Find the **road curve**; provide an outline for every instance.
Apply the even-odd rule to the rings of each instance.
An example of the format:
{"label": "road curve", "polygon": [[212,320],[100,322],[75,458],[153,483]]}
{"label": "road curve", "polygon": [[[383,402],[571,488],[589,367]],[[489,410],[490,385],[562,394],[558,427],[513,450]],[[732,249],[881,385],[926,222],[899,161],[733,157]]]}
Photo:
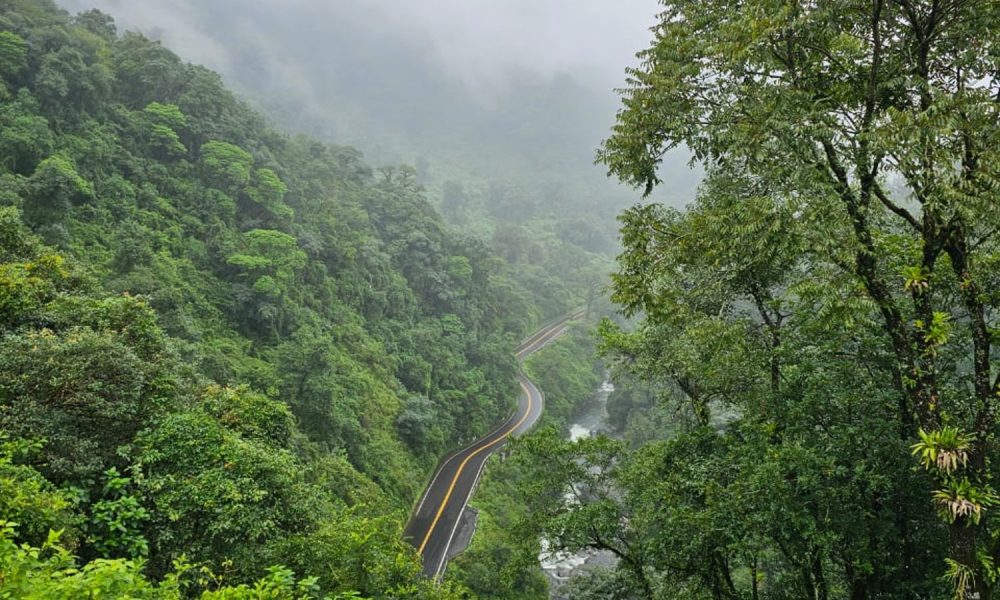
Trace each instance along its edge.
{"label": "road curve", "polygon": [[[544,407],[544,398],[536,386],[521,373],[517,377],[521,392],[517,410],[494,430],[471,444],[442,458],[431,480],[404,531],[404,537],[417,548],[423,560],[424,574],[432,578],[439,578],[446,567],[449,550],[462,516],[488,457],[499,449],[510,436],[523,434],[538,421]],[[583,315],[582,309],[544,326],[522,341],[515,354],[519,361],[565,332],[569,321]]]}

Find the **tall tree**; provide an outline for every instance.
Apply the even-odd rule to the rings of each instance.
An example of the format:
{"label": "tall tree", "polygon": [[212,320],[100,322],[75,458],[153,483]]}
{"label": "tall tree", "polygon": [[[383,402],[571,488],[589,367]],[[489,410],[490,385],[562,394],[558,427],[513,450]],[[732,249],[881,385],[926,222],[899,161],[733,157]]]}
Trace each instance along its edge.
{"label": "tall tree", "polygon": [[[1000,138],[1000,4],[987,0],[833,0],[822,2],[755,0],[744,2],[666,0],[652,46],[640,54],[642,65],[632,70],[613,134],[602,146],[598,157],[622,180],[651,191],[660,181],[656,170],[665,151],[682,143],[711,168],[735,170],[765,183],[775,204],[794,203],[796,218],[808,224],[805,256],[818,277],[846,277],[863,291],[877,320],[881,342],[889,349],[888,384],[898,400],[896,416],[934,482],[934,502],[952,530],[948,566],[958,597],[990,597],[998,548],[990,508],[998,502],[990,485],[1000,382],[993,343],[999,281],[996,277]],[[635,306],[658,318],[649,301]]]}

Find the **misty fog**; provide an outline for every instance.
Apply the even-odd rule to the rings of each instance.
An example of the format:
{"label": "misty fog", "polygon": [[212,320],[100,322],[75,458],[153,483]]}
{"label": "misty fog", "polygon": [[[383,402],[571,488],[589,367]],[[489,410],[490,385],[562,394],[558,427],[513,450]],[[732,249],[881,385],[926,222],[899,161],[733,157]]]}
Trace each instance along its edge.
{"label": "misty fog", "polygon": [[[71,13],[94,7],[114,15],[120,30],[136,30],[165,43],[184,59],[216,69],[250,103],[261,108],[282,127],[360,148],[375,164],[421,163],[428,172],[426,182],[432,194],[455,171],[484,180],[516,181],[521,186],[556,183],[562,196],[591,197],[583,205],[610,221],[621,207],[637,202],[640,194],[606,179],[603,168],[593,165],[594,150],[612,125],[619,101],[613,90],[625,82],[625,67],[636,63],[635,53],[648,45],[656,0],[533,2],[529,0],[477,2],[450,0],[416,3],[375,1],[265,0],[255,2],[176,0],[59,0]],[[674,181],[658,198],[680,206],[689,200],[698,175],[686,166],[687,157],[676,151],[662,172]]]}

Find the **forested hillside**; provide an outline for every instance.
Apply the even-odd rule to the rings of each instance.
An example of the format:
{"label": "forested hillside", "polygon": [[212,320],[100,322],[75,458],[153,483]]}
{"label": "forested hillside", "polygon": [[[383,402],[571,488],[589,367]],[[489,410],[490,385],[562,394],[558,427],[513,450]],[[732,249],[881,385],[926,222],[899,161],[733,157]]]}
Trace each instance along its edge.
{"label": "forested hillside", "polygon": [[[158,593],[167,597],[251,582],[263,576],[278,595],[358,592],[371,597],[448,597],[450,586],[434,587],[420,579],[416,554],[400,538],[401,524],[439,453],[487,429],[508,411],[516,396],[512,347],[537,315],[523,292],[505,277],[505,263],[480,242],[451,233],[425,199],[413,168],[370,168],[356,150],[285,136],[233,96],[210,70],[181,62],[170,50],[137,34],[119,35],[111,18],[94,10],[71,17],[48,1],[16,0],[0,4],[0,488],[0,518],[5,519],[0,555],[0,589],[41,597],[75,597],[98,585],[109,594],[143,589],[166,577]],[[53,544],[49,529],[60,531],[59,546],[36,555],[14,546]],[[265,569],[282,564],[308,580],[296,584],[287,571]],[[70,573],[72,552],[88,569]]]}
{"label": "forested hillside", "polygon": [[[330,4],[305,2],[286,20],[287,2],[144,2],[133,15],[183,9],[182,26],[219,35],[187,38],[234,46],[232,68],[278,119],[332,138],[355,117],[396,155],[414,157],[414,166],[370,166],[356,149],[283,133],[227,90],[220,76],[91,10],[72,17],[49,0],[5,0],[0,6],[0,598],[544,598],[651,600],[987,600],[1000,596],[1000,492],[997,488],[1000,298],[1000,4],[994,0],[824,0],[816,2],[661,0],[649,47],[627,73],[618,114],[596,160],[647,200],[618,215],[621,253],[610,285],[621,315],[601,321],[595,339],[585,319],[523,365],[547,395],[547,428],[499,447],[545,400],[526,386],[524,417],[454,457],[430,506],[422,552],[437,528],[436,575],[459,545],[464,503],[483,474],[477,535],[442,582],[428,580],[401,527],[440,456],[491,429],[515,405],[515,346],[533,325],[576,306],[598,307],[616,205],[576,163],[582,140],[556,121],[613,120],[570,78],[510,79],[532,110],[504,103],[476,105],[439,62],[426,71],[410,69],[433,55],[386,4],[331,25],[307,22]],[[307,108],[255,66],[301,57],[292,76],[332,67]],[[395,79],[372,77],[364,60],[333,60],[316,49],[329,30],[343,33],[337,43],[379,63],[410,48]],[[563,430],[606,373],[617,390],[596,396],[592,437],[567,442]],[[656,190],[684,191],[674,151],[690,151],[705,177],[683,211]],[[292,53],[267,48],[267,28],[296,38]],[[553,341],[559,321],[525,346]],[[409,14],[448,21],[422,4]],[[510,136],[487,147],[479,142],[505,128]],[[421,94],[422,72],[441,76]],[[579,91],[574,111],[559,108]]]}
{"label": "forested hillside", "polygon": [[[594,10],[563,10],[555,4],[524,1],[470,4],[452,0],[426,5],[379,0],[301,1],[291,8],[281,0],[262,0],[249,4],[235,0],[145,0],[136,4],[114,0],[59,0],[60,5],[76,10],[99,7],[117,16],[122,24],[174,45],[183,58],[211,65],[242,95],[288,129],[361,148],[375,165],[411,163],[430,200],[450,225],[485,242],[512,267],[506,271],[552,319],[582,303],[586,292],[605,285],[617,251],[615,214],[636,201],[633,191],[605,176],[604,169],[593,166],[593,151],[607,131],[617,100],[611,89],[619,82],[621,69],[611,50],[623,51],[621,61],[631,58],[633,44],[618,21],[632,23],[639,40],[646,38],[645,17],[655,14],[656,0],[630,0],[627,5],[594,2]],[[685,167],[686,153],[677,152],[666,159],[673,185],[658,195],[680,206],[691,197],[700,174]],[[520,22],[521,37],[552,26],[555,39],[539,39],[540,47],[511,41],[511,32],[501,33],[509,20]],[[590,40],[579,27],[607,13],[613,15],[615,29]],[[576,67],[597,60],[605,68]],[[506,64],[514,58],[528,61],[523,65]],[[566,37],[579,39],[580,44],[569,46]]]}

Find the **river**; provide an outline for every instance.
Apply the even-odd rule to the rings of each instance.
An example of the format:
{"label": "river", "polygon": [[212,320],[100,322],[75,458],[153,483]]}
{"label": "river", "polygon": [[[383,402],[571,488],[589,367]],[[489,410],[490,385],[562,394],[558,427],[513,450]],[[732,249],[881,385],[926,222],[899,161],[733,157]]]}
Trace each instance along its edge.
{"label": "river", "polygon": [[[574,553],[549,551],[548,540],[542,539],[538,560],[549,581],[550,596],[551,600],[570,600],[570,597],[561,593],[561,588],[575,575],[582,571],[599,566],[613,567],[617,559],[608,551],[585,550]],[[595,393],[587,408],[578,415],[570,426],[568,440],[575,441],[589,437],[606,431],[608,415],[607,410],[607,398],[614,389],[613,384],[605,380]]]}

